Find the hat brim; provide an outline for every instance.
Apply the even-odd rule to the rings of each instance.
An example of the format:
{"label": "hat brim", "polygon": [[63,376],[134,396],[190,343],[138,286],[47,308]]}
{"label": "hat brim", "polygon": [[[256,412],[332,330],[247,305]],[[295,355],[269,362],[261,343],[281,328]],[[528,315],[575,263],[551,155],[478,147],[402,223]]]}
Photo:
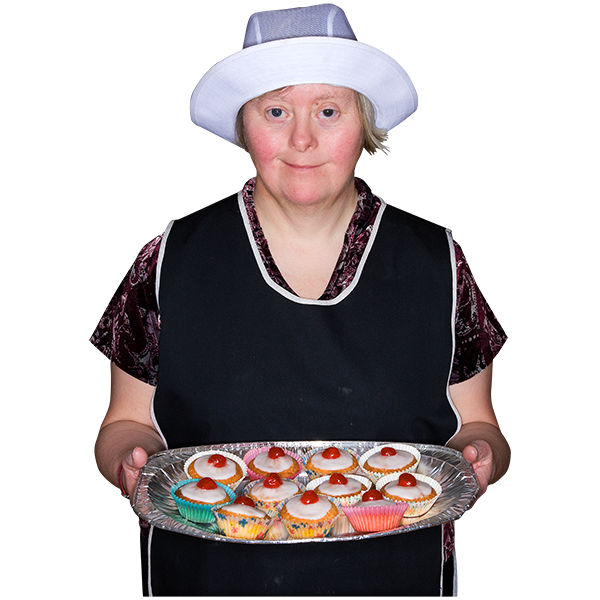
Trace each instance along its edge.
{"label": "hat brim", "polygon": [[270,91],[291,85],[310,84],[327,84],[352,89],[365,95],[373,103],[376,126],[389,131],[413,113],[417,107],[417,94],[412,82],[402,67],[392,58],[375,48],[357,41],[330,37],[304,37],[273,41],[249,47],[230,56],[212,67],[198,83],[192,95],[190,108],[192,121],[197,125],[235,144],[235,122],[239,109],[248,101]]}

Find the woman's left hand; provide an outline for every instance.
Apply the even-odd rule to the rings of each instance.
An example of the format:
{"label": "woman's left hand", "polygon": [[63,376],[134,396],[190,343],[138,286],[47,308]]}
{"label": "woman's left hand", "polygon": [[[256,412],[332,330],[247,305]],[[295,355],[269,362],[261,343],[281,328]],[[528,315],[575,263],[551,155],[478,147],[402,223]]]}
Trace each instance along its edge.
{"label": "woman's left hand", "polygon": [[478,497],[485,493],[494,473],[494,462],[492,449],[489,443],[483,440],[474,440],[464,447],[462,452],[464,457],[472,466],[480,489]]}

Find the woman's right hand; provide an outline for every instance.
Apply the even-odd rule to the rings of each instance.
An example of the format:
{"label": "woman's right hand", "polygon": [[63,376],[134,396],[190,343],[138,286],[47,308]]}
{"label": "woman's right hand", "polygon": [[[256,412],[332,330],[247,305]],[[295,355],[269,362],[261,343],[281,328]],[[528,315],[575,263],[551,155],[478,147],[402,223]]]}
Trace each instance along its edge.
{"label": "woman's right hand", "polygon": [[141,470],[148,460],[148,454],[144,449],[138,446],[126,454],[123,458],[121,465],[120,476],[122,488],[125,490],[130,499],[132,499]]}

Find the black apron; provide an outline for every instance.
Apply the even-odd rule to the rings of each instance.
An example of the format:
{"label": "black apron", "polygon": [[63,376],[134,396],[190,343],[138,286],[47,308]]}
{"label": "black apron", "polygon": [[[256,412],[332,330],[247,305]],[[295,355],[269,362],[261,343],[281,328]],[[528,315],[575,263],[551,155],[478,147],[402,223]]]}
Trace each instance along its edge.
{"label": "black apron", "polygon": [[[448,399],[447,387],[453,358],[454,277],[452,243],[445,229],[388,206],[383,211],[351,286],[333,301],[306,301],[286,293],[269,279],[256,252],[240,198],[232,196],[174,223],[167,237],[160,278],[159,302],[161,318],[160,367],[153,407],[157,423],[170,448],[208,444],[263,441],[352,440],[398,441],[443,444],[457,431],[457,418]],[[152,528],[148,552],[149,590],[156,595],[439,595],[442,572],[442,530],[438,527],[405,534],[358,541],[291,544],[241,544],[211,541]]]}

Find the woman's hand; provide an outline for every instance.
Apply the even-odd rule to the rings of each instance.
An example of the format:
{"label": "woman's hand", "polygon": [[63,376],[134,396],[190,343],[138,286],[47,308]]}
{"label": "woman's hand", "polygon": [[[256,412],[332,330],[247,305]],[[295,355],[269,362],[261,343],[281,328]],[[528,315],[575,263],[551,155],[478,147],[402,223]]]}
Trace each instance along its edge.
{"label": "woman's hand", "polygon": [[144,449],[138,446],[124,456],[121,463],[120,478],[121,489],[125,491],[128,497],[132,498],[142,469],[148,459],[148,454]]}
{"label": "woman's hand", "polygon": [[462,452],[464,457],[472,466],[480,489],[478,497],[485,493],[489,484],[492,479],[494,471],[494,459],[492,449],[489,443],[483,440],[474,440],[465,447]]}

